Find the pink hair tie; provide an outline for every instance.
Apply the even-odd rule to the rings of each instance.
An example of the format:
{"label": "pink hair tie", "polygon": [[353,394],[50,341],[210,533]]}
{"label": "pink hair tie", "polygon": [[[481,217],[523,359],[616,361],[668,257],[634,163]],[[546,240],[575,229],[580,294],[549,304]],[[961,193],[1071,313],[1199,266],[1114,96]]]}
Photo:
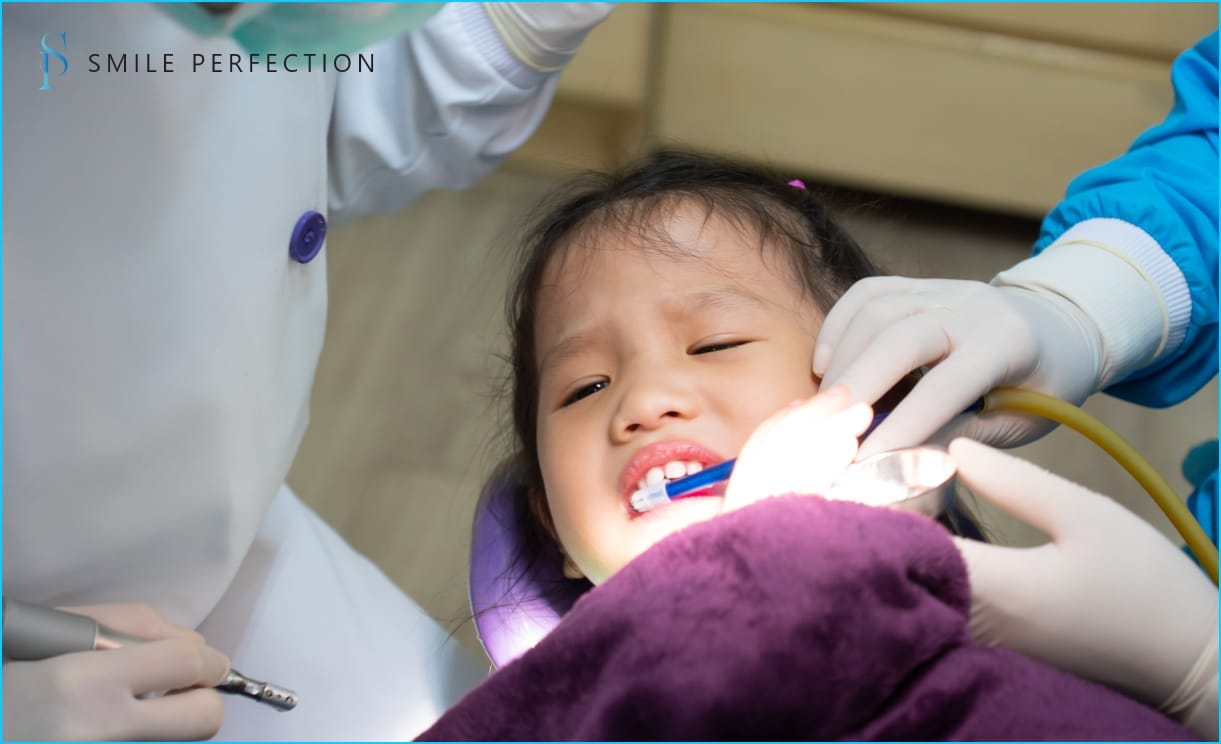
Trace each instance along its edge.
{"label": "pink hair tie", "polygon": [[802,181],[798,179],[790,180],[787,185],[804,190],[806,190],[806,186]]}

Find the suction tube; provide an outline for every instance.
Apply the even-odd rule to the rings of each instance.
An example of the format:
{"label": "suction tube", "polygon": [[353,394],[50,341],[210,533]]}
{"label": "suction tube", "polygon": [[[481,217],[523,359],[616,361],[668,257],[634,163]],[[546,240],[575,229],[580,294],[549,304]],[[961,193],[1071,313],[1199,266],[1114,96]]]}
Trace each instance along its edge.
{"label": "suction tube", "polygon": [[1106,452],[1140,483],[1171,522],[1214,583],[1218,583],[1218,551],[1200,525],[1169,485],[1141,455],[1115,432],[1081,409],[1060,399],[1039,393],[1014,388],[998,387],[984,396],[981,414],[1003,410],[1019,411],[1044,417],[1073,429],[1092,441]]}

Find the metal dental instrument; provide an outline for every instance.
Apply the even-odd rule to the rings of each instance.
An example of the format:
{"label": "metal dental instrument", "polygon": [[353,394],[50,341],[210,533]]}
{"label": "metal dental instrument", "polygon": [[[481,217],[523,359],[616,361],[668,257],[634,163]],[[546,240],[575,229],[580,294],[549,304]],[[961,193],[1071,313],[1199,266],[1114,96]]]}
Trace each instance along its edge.
{"label": "metal dental instrument", "polygon": [[935,519],[941,516],[954,500],[957,480],[957,467],[944,447],[923,446],[883,452],[850,465],[827,489],[823,495],[830,500],[850,501],[873,506],[891,506],[921,513]]}
{"label": "metal dental instrument", "polygon": [[[12,600],[5,597],[2,601],[3,627],[3,655],[5,660],[32,661],[74,652],[111,649],[148,641],[109,628],[86,616]],[[223,692],[242,695],[268,705],[281,712],[291,710],[297,705],[298,697],[293,691],[248,677],[231,668],[228,675],[215,689]]]}
{"label": "metal dental instrument", "polygon": [[291,710],[296,706],[298,698],[295,693],[288,689],[250,678],[231,668],[226,678],[215,688],[221,691],[245,696],[269,705],[281,712]]}

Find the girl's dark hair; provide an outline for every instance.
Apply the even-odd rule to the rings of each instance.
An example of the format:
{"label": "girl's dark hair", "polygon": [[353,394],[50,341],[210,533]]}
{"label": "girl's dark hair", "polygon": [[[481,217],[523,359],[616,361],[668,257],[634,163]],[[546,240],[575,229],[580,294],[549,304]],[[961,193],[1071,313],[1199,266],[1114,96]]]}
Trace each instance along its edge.
{"label": "girl's dark hair", "polygon": [[[760,250],[780,251],[804,291],[825,313],[855,281],[881,273],[844,229],[833,220],[825,204],[806,188],[788,184],[788,179],[762,169],[711,157],[675,151],[661,151],[615,173],[583,175],[559,188],[537,209],[520,246],[519,265],[508,296],[511,375],[509,382],[515,450],[493,477],[488,487],[505,487],[509,481],[519,497],[513,509],[522,547],[519,565],[524,569],[556,539],[543,489],[536,442],[539,375],[536,361],[535,330],[539,293],[550,260],[593,234],[637,232],[648,243],[665,245],[665,233],[650,227],[654,219],[681,205],[701,205],[707,219],[715,215],[758,239]],[[888,410],[909,390],[915,378],[910,376],[875,405],[876,410]]]}

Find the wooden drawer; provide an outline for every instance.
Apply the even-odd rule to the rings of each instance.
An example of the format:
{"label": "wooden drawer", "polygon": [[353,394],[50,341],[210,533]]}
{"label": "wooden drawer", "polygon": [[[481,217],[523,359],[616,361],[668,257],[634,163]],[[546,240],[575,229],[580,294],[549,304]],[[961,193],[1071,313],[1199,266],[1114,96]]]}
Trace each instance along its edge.
{"label": "wooden drawer", "polygon": [[882,4],[623,4],[593,33],[560,80],[555,103],[537,135],[512,160],[522,166],[552,170],[612,167],[657,144],[674,144],[776,165],[792,172],[857,187],[1025,215],[1039,216],[1055,203],[1075,174],[1120,154],[1138,133],[1165,117],[1173,99],[1168,74],[1172,58],[1216,27],[1217,4],[1099,3],[1052,4],[886,3]]}
{"label": "wooden drawer", "polygon": [[1217,25],[1218,9],[1215,3],[879,3],[856,5],[858,9],[939,22],[949,25],[1074,46],[1169,61]]}
{"label": "wooden drawer", "polygon": [[[1067,182],[1082,170],[1120,154],[1139,132],[1163,118],[1172,102],[1167,59],[1152,59],[916,18],[955,11],[928,6],[899,15],[867,6],[796,6],[678,5],[668,7],[652,130],[661,141],[772,163],[848,185],[1038,216],[1059,199]],[[1105,16],[1114,6],[1069,6],[1066,17]],[[1176,6],[1186,29],[1199,22],[1200,6]],[[956,11],[985,18],[996,11],[965,5]],[[1186,35],[1185,47],[1212,29],[1206,26]],[[1046,6],[1042,24],[1049,26],[1058,6]],[[1164,34],[1153,46],[1168,47]]]}

